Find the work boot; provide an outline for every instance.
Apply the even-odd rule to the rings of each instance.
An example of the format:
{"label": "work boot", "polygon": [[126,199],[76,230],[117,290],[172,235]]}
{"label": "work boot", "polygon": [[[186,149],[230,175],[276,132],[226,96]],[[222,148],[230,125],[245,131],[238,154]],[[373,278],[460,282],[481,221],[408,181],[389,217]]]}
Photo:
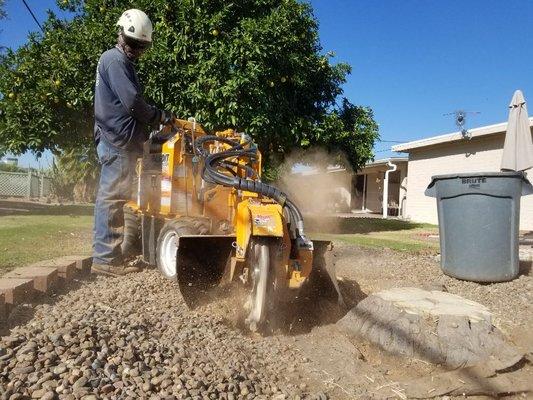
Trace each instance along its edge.
{"label": "work boot", "polygon": [[93,262],[91,270],[92,273],[104,275],[109,276],[113,276],[117,277],[126,275],[130,273],[140,272],[142,270],[135,266],[130,266],[120,265],[116,266],[105,264],[94,264]]}

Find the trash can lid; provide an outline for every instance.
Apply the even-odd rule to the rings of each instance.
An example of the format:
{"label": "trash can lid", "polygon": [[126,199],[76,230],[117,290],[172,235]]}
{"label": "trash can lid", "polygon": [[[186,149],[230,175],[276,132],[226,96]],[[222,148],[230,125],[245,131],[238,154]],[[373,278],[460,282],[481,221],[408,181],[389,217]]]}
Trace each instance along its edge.
{"label": "trash can lid", "polygon": [[464,173],[459,173],[438,175],[432,176],[432,181],[448,179],[460,178],[477,177],[493,177],[516,178],[522,178],[526,179],[524,172],[520,171],[504,171],[502,172],[499,171],[495,172],[486,172]]}
{"label": "trash can lid", "polygon": [[485,172],[463,173],[448,174],[438,175],[432,176],[432,179],[425,191],[425,195],[431,197],[436,197],[436,193],[434,187],[437,181],[444,180],[462,178],[470,178],[483,177],[492,178],[490,177],[499,178],[511,178],[520,179],[523,181],[522,188],[522,196],[526,195],[533,194],[533,187],[527,178],[523,171],[505,171],[501,172]]}

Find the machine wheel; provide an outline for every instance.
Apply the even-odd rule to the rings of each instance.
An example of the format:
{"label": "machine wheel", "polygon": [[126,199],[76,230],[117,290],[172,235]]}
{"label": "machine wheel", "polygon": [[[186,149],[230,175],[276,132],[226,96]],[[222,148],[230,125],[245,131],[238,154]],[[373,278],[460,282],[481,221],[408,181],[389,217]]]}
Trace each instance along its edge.
{"label": "machine wheel", "polygon": [[141,244],[140,239],[141,235],[140,228],[140,218],[135,211],[127,206],[123,207],[124,219],[124,223],[123,240],[121,246],[122,254],[124,258],[132,257],[141,254]]}
{"label": "machine wheel", "polygon": [[274,257],[273,251],[276,247],[276,241],[265,238],[252,238],[250,243],[249,254],[250,260],[249,269],[250,267],[251,292],[247,304],[249,313],[245,321],[247,326],[252,332],[256,332],[264,327],[268,314],[270,302],[275,300],[271,298],[273,293],[273,284],[271,271],[273,267]]}
{"label": "machine wheel", "polygon": [[208,228],[204,221],[196,220],[192,218],[179,218],[174,220],[168,220],[164,225],[160,232],[157,240],[156,255],[156,259],[157,265],[160,271],[166,278],[175,280],[177,272],[177,253],[180,236],[187,235],[201,235],[208,232]]}

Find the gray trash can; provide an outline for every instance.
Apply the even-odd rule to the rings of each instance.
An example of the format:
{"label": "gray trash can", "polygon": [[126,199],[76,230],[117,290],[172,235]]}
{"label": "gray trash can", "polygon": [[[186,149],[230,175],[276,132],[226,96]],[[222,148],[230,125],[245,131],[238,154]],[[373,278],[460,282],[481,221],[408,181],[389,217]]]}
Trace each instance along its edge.
{"label": "gray trash can", "polygon": [[495,172],[486,173],[456,174],[433,176],[432,181],[424,193],[428,196],[436,197],[437,201],[441,254],[441,268],[445,274],[461,279],[480,282],[496,282],[512,280],[518,275],[519,264],[518,245],[520,202],[520,196],[533,193],[533,188],[522,172]]}

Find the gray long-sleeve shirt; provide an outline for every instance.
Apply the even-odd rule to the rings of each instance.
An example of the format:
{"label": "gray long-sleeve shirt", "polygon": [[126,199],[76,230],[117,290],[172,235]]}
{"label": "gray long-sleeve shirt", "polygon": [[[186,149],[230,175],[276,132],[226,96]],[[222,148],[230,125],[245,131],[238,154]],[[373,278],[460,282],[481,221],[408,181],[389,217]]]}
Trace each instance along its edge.
{"label": "gray long-sleeve shirt", "polygon": [[94,104],[95,118],[95,139],[97,143],[102,138],[107,142],[116,147],[128,150],[137,150],[145,139],[145,126],[156,124],[161,119],[161,111],[144,100],[142,94],[142,88],[134,68],[134,65],[120,48],[116,47],[104,52],[101,56],[97,67]]}

